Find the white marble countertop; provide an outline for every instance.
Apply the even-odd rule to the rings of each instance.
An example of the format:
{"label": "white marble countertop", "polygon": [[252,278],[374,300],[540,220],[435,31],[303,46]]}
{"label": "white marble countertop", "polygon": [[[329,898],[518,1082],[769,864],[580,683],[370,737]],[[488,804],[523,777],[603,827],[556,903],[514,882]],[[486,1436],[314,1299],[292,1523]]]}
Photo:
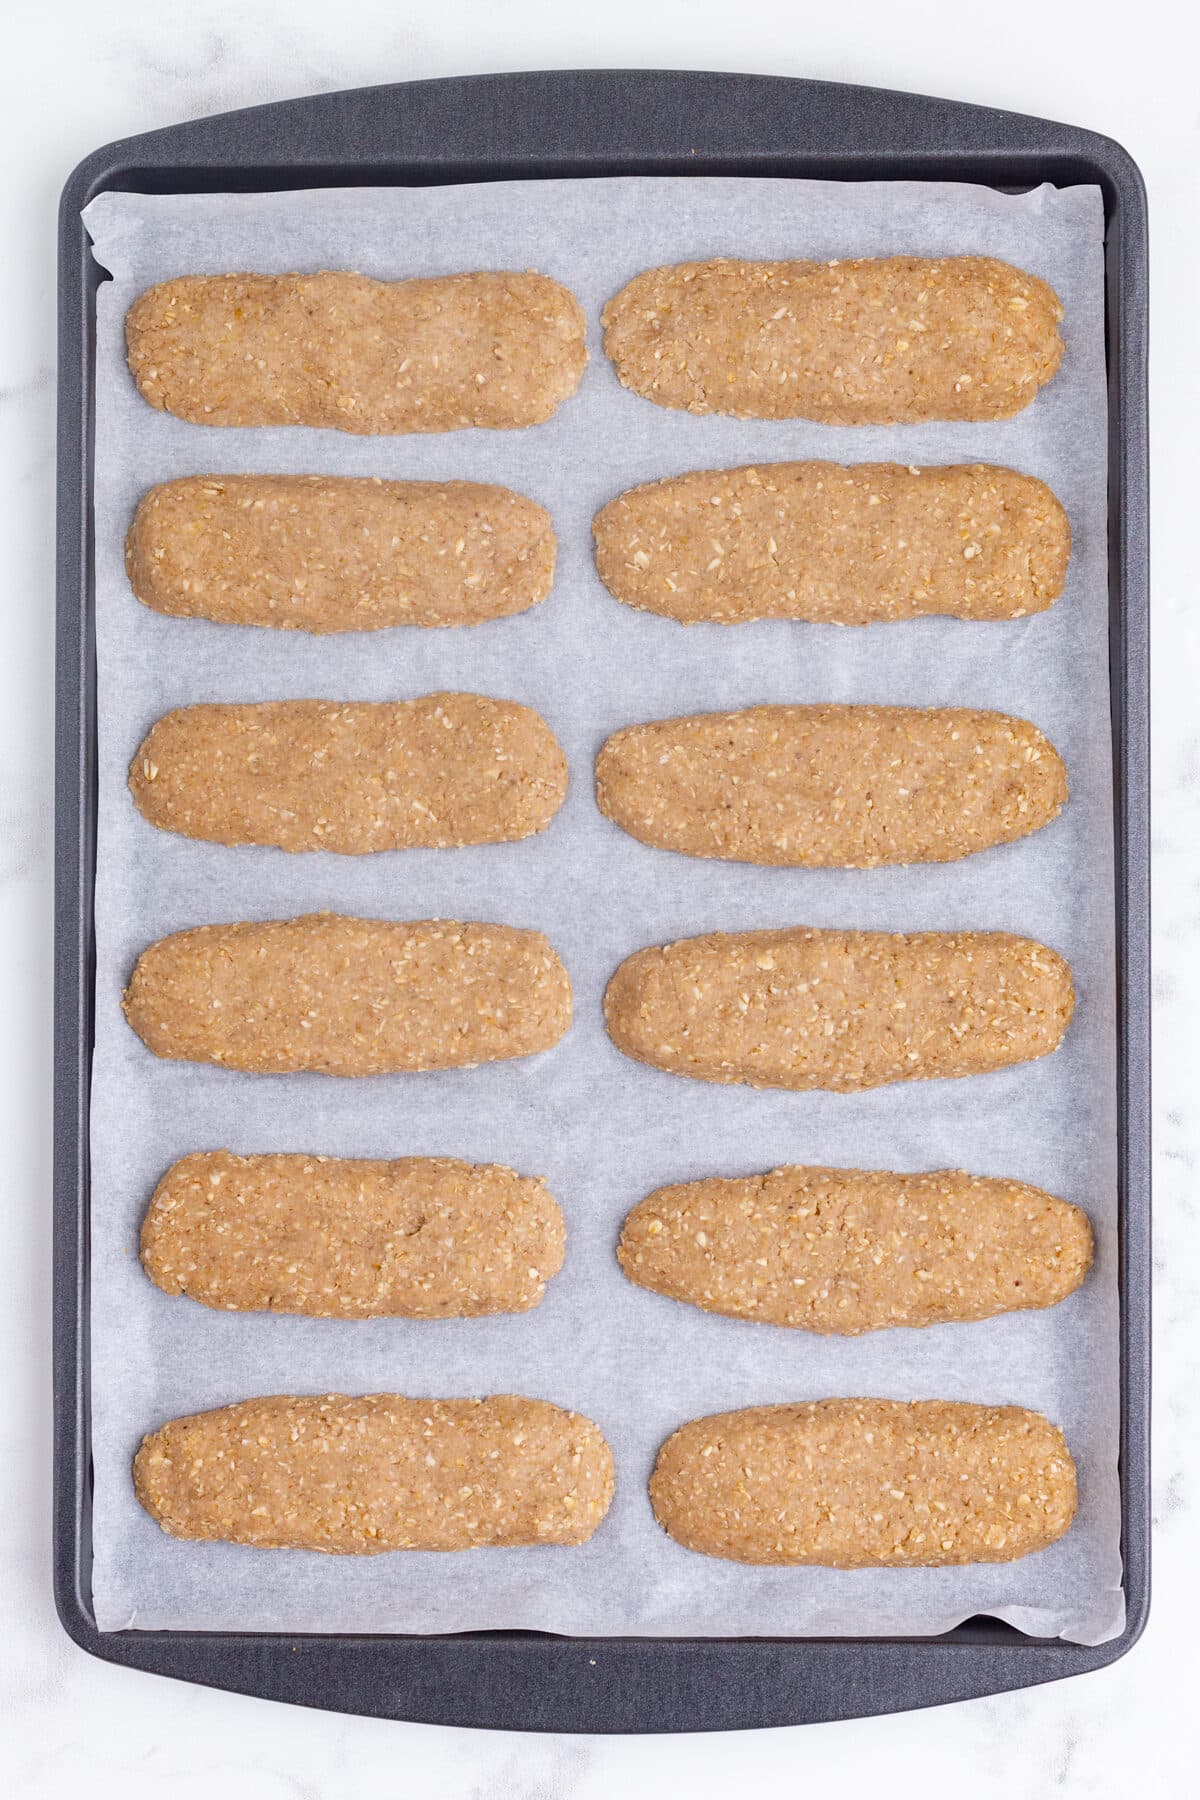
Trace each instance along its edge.
{"label": "white marble countertop", "polygon": [[[1096,1800],[1146,1789],[1164,1800],[1196,1793],[1193,1719],[1200,1564],[1190,1533],[1200,1527],[1200,1262],[1196,1238],[1200,1113],[1195,1101],[1194,1007],[1200,1008],[1200,619],[1192,526],[1197,488],[1197,181],[1200,139],[1193,70],[1172,0],[963,4],[963,0],[860,0],[856,8],[798,8],[789,0],[737,7],[724,0],[617,0],[590,9],[556,0],[193,0],[178,8],[163,0],[19,0],[7,17],[0,89],[1,211],[9,274],[0,289],[0,533],[7,571],[0,627],[0,953],[6,1022],[0,1041],[0,1137],[8,1167],[0,1210],[0,1357],[12,1384],[0,1421],[0,1589],[7,1613],[0,1669],[0,1776],[11,1796],[269,1800],[274,1796],[592,1800],[622,1794],[882,1793],[903,1800],[959,1786],[976,1800],[1060,1792]],[[49,1147],[55,203],[77,159],[107,140],[216,111],[326,89],[444,74],[555,66],[733,67],[936,93],[1071,121],[1116,136],[1139,161],[1150,189],[1153,245],[1156,966],[1156,1252],[1155,1597],[1148,1633],[1126,1660],[1089,1678],[926,1713],[826,1726],[681,1739],[544,1738],[436,1729],[325,1715],[166,1682],[92,1661],[69,1643],[54,1617],[49,1578]]]}

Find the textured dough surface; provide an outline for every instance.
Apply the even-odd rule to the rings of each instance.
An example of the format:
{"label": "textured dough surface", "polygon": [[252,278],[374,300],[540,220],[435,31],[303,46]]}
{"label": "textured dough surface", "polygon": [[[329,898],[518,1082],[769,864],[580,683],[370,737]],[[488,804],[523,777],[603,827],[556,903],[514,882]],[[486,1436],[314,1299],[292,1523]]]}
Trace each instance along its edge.
{"label": "textured dough surface", "polygon": [[930,1400],[910,1403],[853,1398],[749,1408],[690,1421],[663,1444],[650,1484],[652,1506],[659,1523],[683,1546],[711,1556],[755,1564],[812,1564],[843,1568],[939,1566],[1013,1560],[1046,1547],[1067,1532],[1076,1509],[1076,1470],[1061,1432],[1040,1414],[1017,1407]]}
{"label": "textured dough surface", "polygon": [[533,1054],[556,1044],[571,1023],[571,990],[566,971],[542,933],[497,925],[440,920],[393,922],[324,913],[291,920],[202,926],[163,938],[141,953],[123,1005],[131,1027],[155,1055],[259,1073],[310,1071],[349,1076],[462,1067]]}
{"label": "textured dough surface", "polygon": [[293,852],[324,850],[351,855],[408,848],[438,848],[517,841],[545,829],[566,797],[567,760],[544,718],[526,706],[471,694],[437,693],[406,702],[378,703],[297,700],[256,704],[201,704],[170,711],[154,725],[133,759],[128,782],[139,812],[158,828],[227,845],[266,845]]}
{"label": "textured dough surface", "polygon": [[162,483],[142,496],[127,534],[124,561],[134,595],[149,608],[167,615],[324,634],[399,626],[448,627],[471,625],[524,612],[549,595],[555,570],[556,540],[549,514],[533,500],[502,487],[465,481],[439,483],[318,475],[197,475]]}
{"label": "textured dough surface", "polygon": [[575,1545],[588,1541],[606,1513],[613,1494],[613,1460],[604,1436],[591,1420],[542,1400],[507,1395],[482,1399],[414,1399],[391,1393],[354,1397],[335,1394],[318,1397],[267,1397],[173,1420],[144,1439],[134,1461],[134,1487],[143,1506],[171,1536],[347,1554],[372,1554],[396,1550],[461,1550],[478,1546]]}
{"label": "textured dough surface", "polygon": [[972,1321],[1057,1303],[1082,1284],[1092,1261],[1092,1232],[1083,1211],[1031,1185],[948,1170],[917,1174],[787,1165],[765,1174],[739,1178],[709,1178],[657,1189],[629,1213],[621,1234],[618,1257],[625,1275],[636,1284],[715,1313],[826,1334],[853,1335],[888,1327]]}
{"label": "textured dough surface", "polygon": [[1044,1056],[1057,1048],[1074,1012],[1072,973],[1060,955],[1037,942],[1000,932],[889,933],[799,928],[714,934],[643,949],[622,962],[609,984],[603,1004],[610,1037],[622,1053],[657,1068],[702,1080],[766,1087],[852,1092],[898,1081],[979,1074]]}
{"label": "textured dough surface", "polygon": [[1071,547],[1070,525],[1063,507],[1043,481],[1007,468],[976,464],[929,466],[799,462],[762,464],[679,475],[634,488],[610,501],[594,520],[597,571],[607,588],[623,603],[684,622],[736,623],[770,617],[850,626],[943,614],[969,620],[1007,620],[1046,610],[1063,591]]}
{"label": "textured dough surface", "polygon": [[159,1288],[221,1310],[281,1312],[333,1318],[444,1318],[522,1312],[538,1305],[564,1258],[565,1227],[561,1211],[541,1180],[522,1177],[505,1167],[423,1156],[384,1161],[287,1154],[240,1156],[224,1150],[192,1154],[173,1164],[157,1185],[141,1230],[141,1263]]}
{"label": "textured dough surface", "polygon": [[587,359],[584,312],[572,292],[546,276],[530,272],[474,272],[386,283],[351,272],[325,271],[312,274],[183,276],[152,287],[131,304],[125,323],[128,364],[144,400],[193,424],[249,427],[303,425],[371,435],[450,431],[466,427],[518,428],[545,422],[577,388]]}
{"label": "textured dough surface", "polygon": [[624,386],[664,407],[763,419],[803,418],[844,425],[1004,419],[1022,410],[1058,369],[1064,347],[1057,328],[1063,314],[1059,300],[1047,283],[1000,260],[967,256],[933,260],[904,256],[829,262],[712,260],[653,268],[637,276],[603,308],[604,346]]}
{"label": "textured dough surface", "polygon": [[1059,755],[1035,725],[998,712],[847,705],[775,706],[662,720],[628,727],[608,738],[596,761],[596,795],[601,812],[644,844],[693,856],[782,866],[869,868],[884,864],[947,862],[1024,836],[1053,820],[1067,800],[1066,771]]}

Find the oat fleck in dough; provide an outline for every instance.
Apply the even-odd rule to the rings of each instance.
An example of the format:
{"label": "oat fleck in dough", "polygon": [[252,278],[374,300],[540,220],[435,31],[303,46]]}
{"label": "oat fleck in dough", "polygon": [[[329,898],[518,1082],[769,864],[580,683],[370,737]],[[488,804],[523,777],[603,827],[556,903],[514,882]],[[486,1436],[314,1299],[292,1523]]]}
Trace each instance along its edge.
{"label": "oat fleck in dough", "polygon": [[758,1407],[692,1420],[665,1441],[649,1485],[657,1521],[682,1545],[703,1554],[750,1564],[806,1564],[844,1568],[940,1566],[1013,1560],[1051,1545],[1070,1528],[1077,1505],[1074,1463],[1061,1432],[1040,1414],[1017,1407],[934,1400],[913,1402],[852,1398]]}
{"label": "oat fleck in dough", "polygon": [[1031,476],[989,465],[913,466],[798,461],[689,473],[634,488],[607,503],[594,520],[597,571],[611,594],[628,605],[680,621],[732,624],[768,618],[855,626],[939,615],[982,621],[1018,618],[1047,609],[1063,591],[1072,543],[1068,516],[1047,485]]}
{"label": "oat fleck in dough", "polygon": [[134,1484],[140,1504],[173,1537],[342,1554],[371,1554],[399,1550],[462,1550],[480,1546],[579,1545],[589,1540],[609,1509],[614,1485],[612,1454],[594,1422],[542,1400],[507,1395],[482,1399],[423,1399],[385,1393],[354,1398],[335,1394],[318,1397],[269,1396],[174,1420],[144,1438],[133,1464]]}
{"label": "oat fleck in dough", "polygon": [[706,1081],[790,1089],[853,1092],[900,1080],[966,1077],[1039,1058],[1057,1049],[1072,1016],[1075,992],[1065,960],[1040,943],[1000,932],[892,933],[796,928],[705,935],[639,951],[621,964],[609,983],[603,1004],[610,1037],[623,1054],[660,1069]]}
{"label": "oat fleck in dough", "polygon": [[400,703],[290,701],[243,705],[202,704],[171,711],[156,723],[133,758],[128,782],[138,809],[151,824],[187,837],[231,845],[270,845],[292,852],[322,850],[350,854],[423,847],[439,848],[517,841],[545,829],[566,797],[567,760],[544,718],[525,705],[468,694],[440,693]]}
{"label": "oat fleck in dough", "polygon": [[125,563],[133,594],[149,609],[172,616],[322,634],[398,627],[461,627],[521,613],[547,598],[553,582],[557,544],[549,513],[534,501],[502,487],[466,481],[428,482],[317,475],[204,475],[186,477],[153,487],[141,499],[126,537]]}
{"label": "oat fleck in dough", "polygon": [[224,1150],[187,1155],[169,1169],[156,1188],[141,1230],[141,1260],[148,1277],[164,1291],[225,1311],[269,1311],[327,1318],[455,1318],[525,1312],[541,1303],[547,1281],[562,1267],[565,1239],[564,1217],[541,1179],[521,1177],[506,1167],[429,1156],[377,1161],[292,1154],[236,1155]]}
{"label": "oat fleck in dough", "polygon": [[284,921],[210,925],[176,933],[151,945],[137,961],[123,1004],[129,1023],[148,1048],[162,1058],[211,1063],[252,1074],[312,1071],[349,1077],[461,1067],[534,1054],[557,1043],[571,1023],[571,989],[565,968],[542,933],[497,925],[436,920],[397,923],[325,913]]}
{"label": "oat fleck in dough", "polygon": [[139,390],[148,403],[194,424],[249,427],[303,425],[363,434],[439,432],[471,427],[509,429],[541,424],[578,388],[586,360],[584,311],[567,287],[534,272],[474,272],[392,282],[374,280],[357,273],[324,271],[316,274],[183,276],[148,289],[130,307],[126,321],[127,360]]}
{"label": "oat fleck in dough", "polygon": [[692,856],[781,866],[869,868],[885,864],[946,862],[1025,836],[1053,820],[1067,800],[1066,771],[1059,755],[1035,725],[1000,713],[963,709],[819,705],[754,707],[740,712],[704,714],[627,727],[606,740],[596,761],[596,794],[600,812],[646,845]]}
{"label": "oat fleck in dough", "polygon": [[651,268],[633,280],[603,308],[604,346],[624,386],[664,407],[761,419],[807,419],[841,425],[998,420],[1019,413],[1056,372],[1064,349],[1057,328],[1064,310],[1046,282],[998,260],[969,256],[932,260],[903,256],[876,260],[759,262],[724,259]]}
{"label": "oat fleck in dough", "polygon": [[628,1279],[659,1294],[726,1316],[827,1334],[850,1336],[889,1327],[983,1320],[1002,1313],[1055,1305],[1081,1285],[1092,1262],[1090,1221],[1080,1209],[1027,1184],[947,1170],[912,1175],[850,1169],[788,1166],[746,1178],[708,1178],[659,1189],[634,1208],[625,1221],[617,1254]]}

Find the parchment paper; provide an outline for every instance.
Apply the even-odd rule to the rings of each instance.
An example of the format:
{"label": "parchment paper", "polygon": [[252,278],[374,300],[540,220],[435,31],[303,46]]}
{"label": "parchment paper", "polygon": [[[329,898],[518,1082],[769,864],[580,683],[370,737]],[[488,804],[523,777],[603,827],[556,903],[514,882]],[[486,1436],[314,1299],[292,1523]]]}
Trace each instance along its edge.
{"label": "parchment paper", "polygon": [[[92,1117],[92,1344],[95,1606],[100,1627],[433,1632],[519,1626],[575,1634],[765,1635],[935,1633],[982,1611],[1034,1632],[1094,1644],[1120,1631],[1113,908],[1105,525],[1106,490],[1101,197],[1091,187],[1007,197],[972,186],[683,178],[194,197],[100,196],[84,214],[109,281],[99,293],[95,502],[100,739],[97,1018]],[[603,591],[591,565],[590,518],[622,488],[680,470],[798,457],[1002,462],[1046,478],[1068,508],[1076,540],[1066,595],[1046,615],[995,625],[936,620],[851,630],[780,622],[687,628],[624,608]],[[1066,353],[1060,374],[1030,409],[1009,423],[864,429],[691,417],[661,410],[621,389],[599,346],[601,303],[648,264],[713,255],[846,255],[992,253],[1047,277],[1064,300]],[[350,1559],[173,1542],[136,1505],[129,1464],[142,1433],[172,1416],[260,1393],[387,1390],[434,1395],[513,1391],[546,1397],[595,1417],[614,1446],[619,1484],[610,1516],[588,1547]],[[217,430],[179,423],[142,403],[123,363],[122,316],[143,287],[179,273],[328,268],[394,278],[490,267],[539,268],[572,286],[588,311],[592,359],[580,391],[549,424],[523,432],[356,439],[321,430]],[[605,734],[630,721],[789,699],[981,705],[1033,718],[1065,755],[1073,797],[1061,819],[1029,840],[943,867],[851,873],[766,870],[690,860],[639,846],[595,811],[590,764]],[[838,1096],[713,1087],[635,1066],[607,1042],[600,997],[614,966],[638,946],[711,930],[793,923],[892,929],[1001,928],[1038,937],[1068,956],[1079,988],[1077,1017],[1059,1054],[1022,1070]],[[1097,1230],[1098,1262],[1085,1288],[1053,1311],[841,1341],[712,1317],[628,1285],[612,1254],[623,1213],[655,1185],[712,1173],[758,1172],[788,1161],[916,1170],[953,1166],[1035,1182],[1088,1208]],[[690,1416],[754,1403],[858,1394],[1023,1403],[1063,1426],[1080,1469],[1080,1516],[1057,1547],[1014,1564],[911,1572],[747,1569],[678,1548],[654,1525],[645,1485],[662,1438]],[[181,1153],[220,1146],[367,1156],[450,1154],[544,1174],[569,1219],[568,1262],[535,1314],[484,1321],[351,1323],[219,1314],[155,1290],[137,1265],[137,1228],[156,1179]],[[558,1048],[533,1060],[471,1071],[350,1081],[311,1076],[257,1077],[155,1060],[122,1021],[120,995],[139,950],[164,933],[204,922],[289,916],[321,908],[393,918],[448,916],[543,928],[565,959],[575,988],[576,1025]],[[133,600],[122,567],[122,538],[138,497],[154,482],[187,473],[256,470],[489,479],[523,490],[551,508],[561,544],[553,596],[528,615],[463,631],[405,629],[324,639],[156,617]],[[351,858],[198,845],[155,830],[135,814],[124,779],[141,736],[165,709],[196,700],[411,697],[440,687],[510,696],[542,710],[571,758],[570,798],[547,834],[522,845]]]}

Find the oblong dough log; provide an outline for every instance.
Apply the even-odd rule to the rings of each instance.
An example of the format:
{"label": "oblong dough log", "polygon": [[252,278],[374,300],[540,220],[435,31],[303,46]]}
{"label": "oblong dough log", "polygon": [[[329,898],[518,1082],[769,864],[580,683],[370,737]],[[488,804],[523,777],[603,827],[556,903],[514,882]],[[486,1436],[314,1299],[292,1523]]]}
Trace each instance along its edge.
{"label": "oblong dough log", "polygon": [[565,1241],[564,1217],[541,1179],[522,1177],[502,1165],[475,1165],[453,1158],[413,1157],[387,1161],[286,1154],[241,1156],[224,1150],[185,1155],[158,1182],[141,1229],[141,1264],[160,1289],[220,1310],[281,1312],[328,1318],[446,1318],[524,1312],[540,1304],[547,1283],[562,1267]]}
{"label": "oblong dough log", "polygon": [[1062,506],[1044,482],[1008,468],[975,464],[927,467],[795,461],[684,474],[634,488],[610,501],[593,520],[597,571],[611,594],[634,607],[690,624],[704,621],[730,624],[767,618],[858,626],[940,614],[968,620],[1009,620],[1046,610],[1063,591],[1071,548],[1070,524]]}
{"label": "oblong dough log", "polygon": [[596,761],[596,794],[600,812],[645,844],[686,855],[780,866],[868,868],[888,864],[945,862],[1025,836],[1055,818],[1067,799],[1066,770],[1057,752],[1035,725],[1001,713],[959,708],[930,709],[849,705],[780,706],[668,719],[624,728],[605,741]]}
{"label": "oblong dough log", "polygon": [[294,700],[256,704],[201,704],[174,710],[157,721],[134,756],[128,781],[137,808],[152,825],[184,836],[229,845],[265,845],[293,852],[324,850],[348,855],[421,847],[438,848],[518,841],[545,829],[565,799],[568,772],[566,758],[544,718],[527,706],[472,694],[437,693],[406,702],[380,703]]}
{"label": "oblong dough log", "polygon": [[373,1554],[396,1550],[460,1550],[480,1546],[577,1545],[588,1541],[609,1509],[614,1485],[612,1455],[594,1422],[542,1400],[514,1396],[435,1400],[386,1394],[353,1397],[335,1394],[317,1397],[269,1396],[173,1420],[143,1439],[133,1465],[138,1500],[165,1531],[176,1538],[224,1541],[266,1548],[298,1548],[338,1554]]}
{"label": "oblong dough log", "polygon": [[935,260],[901,256],[829,262],[712,260],[653,268],[636,277],[603,308],[604,346],[624,386],[664,407],[763,419],[803,418],[843,425],[914,423],[936,420],[998,420],[1020,412],[1057,371],[1064,348],[1057,328],[1064,311],[1047,283],[1002,261],[973,255]]}
{"label": "oblong dough log", "polygon": [[707,1178],[657,1189],[629,1213],[621,1233],[617,1257],[626,1276],[640,1286],[715,1313],[819,1333],[851,1336],[881,1328],[983,1320],[1005,1312],[1053,1306],[1081,1285],[1092,1262],[1092,1231],[1084,1211],[1029,1184],[947,1170],[916,1174],[787,1165],[765,1174],[739,1178]]}
{"label": "oblong dough log", "polygon": [[521,613],[547,598],[555,575],[556,539],[549,513],[534,501],[502,487],[460,480],[443,483],[318,475],[201,475],[181,478],[151,488],[140,501],[126,537],[125,565],[134,595],[149,609],[172,616],[324,634],[401,626],[458,628]]}
{"label": "oblong dough log", "polygon": [[999,932],[892,933],[801,928],[714,934],[641,950],[622,963],[609,983],[603,1004],[609,1035],[622,1053],[660,1069],[711,1082],[851,1092],[899,1081],[978,1074],[1039,1058],[1056,1049],[1072,1017],[1075,995],[1069,966],[1057,953],[1034,941]]}
{"label": "oblong dough log", "polygon": [[151,405],[194,424],[248,427],[303,425],[369,435],[451,431],[467,427],[518,428],[544,422],[578,386],[587,359],[584,310],[567,287],[533,272],[487,271],[387,282],[350,272],[324,271],[312,274],[185,275],[152,287],[135,299],[126,316],[127,359],[138,390]]}
{"label": "oblong dough log", "polygon": [[533,1054],[556,1044],[571,1023],[571,989],[565,968],[542,933],[497,925],[438,920],[399,923],[324,913],[283,921],[210,925],[180,932],[153,943],[138,959],[124,999],[125,1017],[155,1055],[257,1073],[309,1071],[348,1076],[461,1067]]}
{"label": "oblong dough log", "polygon": [[1042,1415],[1017,1407],[934,1400],[912,1402],[852,1398],[749,1408],[690,1421],[663,1444],[649,1486],[658,1522],[683,1546],[711,1556],[753,1564],[809,1564],[841,1568],[938,1566],[1014,1560],[1053,1544],[1072,1525],[1077,1499],[1075,1466],[1061,1432]]}

